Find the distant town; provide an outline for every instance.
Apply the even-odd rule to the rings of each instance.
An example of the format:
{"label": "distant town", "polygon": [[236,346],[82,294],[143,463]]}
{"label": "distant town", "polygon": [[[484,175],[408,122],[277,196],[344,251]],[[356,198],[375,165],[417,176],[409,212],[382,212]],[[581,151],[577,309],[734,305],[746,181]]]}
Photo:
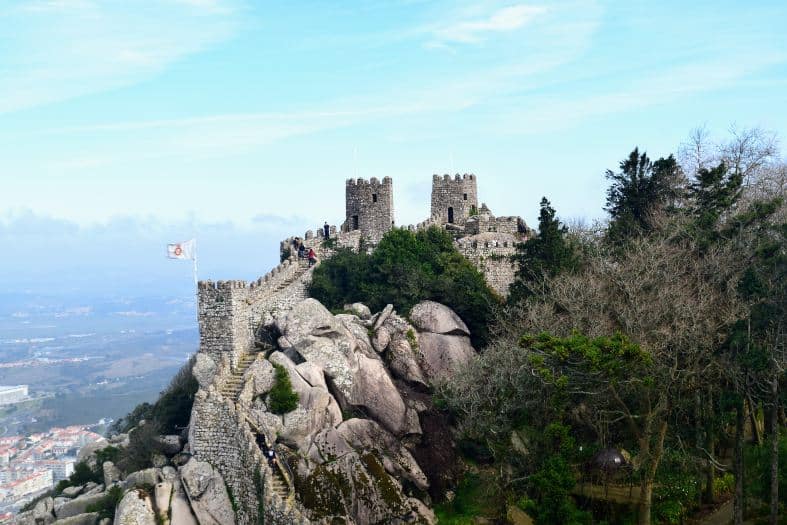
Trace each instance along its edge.
{"label": "distant town", "polygon": [[[79,449],[87,444],[103,439],[100,435],[89,430],[90,426],[78,425],[61,428],[53,428],[48,431],[27,436],[18,436],[0,437],[0,523],[5,523],[11,520],[14,513],[31,500],[50,489],[61,480],[68,478],[72,473]],[[6,389],[11,387],[0,387],[0,395],[8,395]],[[100,420],[99,425],[107,423]]]}

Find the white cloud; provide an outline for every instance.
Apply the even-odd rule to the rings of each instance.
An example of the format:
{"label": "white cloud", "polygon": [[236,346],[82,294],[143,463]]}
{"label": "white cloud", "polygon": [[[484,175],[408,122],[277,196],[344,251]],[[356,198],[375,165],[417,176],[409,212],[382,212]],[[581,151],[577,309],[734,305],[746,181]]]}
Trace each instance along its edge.
{"label": "white cloud", "polygon": [[0,114],[121,87],[150,78],[174,62],[208,47],[230,36],[239,25],[235,0],[168,0],[153,3],[144,8],[126,2],[93,2],[89,0],[51,0],[31,2],[13,0],[0,7],[0,41],[4,43],[0,59]]}
{"label": "white cloud", "polygon": [[427,45],[435,47],[440,47],[452,43],[468,44],[481,42],[493,33],[511,32],[521,28],[548,11],[547,7],[519,4],[501,8],[482,18],[462,19],[455,20],[442,25],[437,25],[431,29],[432,39]]}

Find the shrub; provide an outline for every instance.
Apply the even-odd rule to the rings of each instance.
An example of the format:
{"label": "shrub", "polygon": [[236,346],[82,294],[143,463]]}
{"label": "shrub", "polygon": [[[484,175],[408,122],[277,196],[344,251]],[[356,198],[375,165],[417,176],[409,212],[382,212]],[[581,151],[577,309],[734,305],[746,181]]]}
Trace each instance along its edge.
{"label": "shrub", "polygon": [[154,466],[152,460],[154,454],[161,453],[162,449],[162,445],[157,439],[161,432],[154,422],[147,422],[145,425],[138,427],[131,432],[129,438],[129,445],[123,449],[117,462],[118,468],[125,473],[130,473]]}
{"label": "shrub", "polygon": [[340,308],[346,303],[363,302],[373,310],[379,310],[392,303],[397,310],[406,314],[419,301],[428,299],[442,303],[451,308],[460,316],[470,329],[474,345],[481,347],[485,345],[489,335],[487,326],[492,319],[494,307],[501,301],[488,286],[482,274],[456,250],[452,237],[446,231],[434,227],[415,233],[407,230],[397,229],[388,232],[371,255],[342,248],[315,270],[309,294],[330,308]]}
{"label": "shrub", "polygon": [[102,499],[95,503],[88,505],[85,512],[89,513],[96,512],[99,514],[99,520],[107,518],[108,519],[113,520],[115,516],[115,512],[116,508],[123,496],[123,491],[117,484],[108,490]]}
{"label": "shrub", "polygon": [[117,462],[120,456],[121,452],[119,448],[113,446],[109,446],[105,448],[95,452],[96,460],[96,468],[103,473],[103,462],[110,461],[114,463]]}
{"label": "shrub", "polygon": [[194,399],[199,386],[192,373],[195,357],[192,357],[185,366],[183,366],[173,378],[168,387],[161,395],[153,407],[152,416],[154,422],[160,427],[160,431],[165,434],[172,434],[179,433],[181,429],[187,426],[189,422]]}
{"label": "shrub", "polygon": [[94,469],[89,466],[86,462],[82,461],[75,464],[73,473],[69,476],[68,480],[69,484],[66,486],[76,486],[83,485],[89,482],[102,483],[103,473],[99,473],[99,469],[98,466]]}
{"label": "shrub", "polygon": [[732,494],[734,487],[735,482],[735,478],[733,474],[728,472],[723,475],[719,477],[715,477],[713,481],[713,492],[716,497],[728,495]]}
{"label": "shrub", "polygon": [[[769,501],[770,495],[770,455],[771,441],[767,439],[764,445],[754,445],[748,446],[745,452],[745,466],[746,470],[744,478],[746,482],[744,488],[745,492],[763,501]],[[779,496],[787,494],[787,469],[779,468],[778,486]],[[779,443],[779,455],[780,461],[787,457],[787,437],[782,433]]]}
{"label": "shrub", "polygon": [[297,393],[293,391],[291,381],[285,368],[280,365],[274,364],[275,370],[275,383],[269,394],[270,398],[269,409],[276,414],[285,414],[297,408],[299,397]]}

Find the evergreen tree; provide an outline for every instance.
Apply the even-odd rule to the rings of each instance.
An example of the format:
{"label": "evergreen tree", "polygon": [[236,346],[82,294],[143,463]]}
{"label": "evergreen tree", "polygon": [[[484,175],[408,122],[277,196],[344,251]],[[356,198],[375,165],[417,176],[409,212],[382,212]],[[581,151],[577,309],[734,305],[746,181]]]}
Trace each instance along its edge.
{"label": "evergreen tree", "polygon": [[730,172],[725,164],[722,163],[712,169],[703,168],[699,169],[689,187],[689,193],[697,223],[698,229],[707,236],[716,231],[719,221],[724,213],[732,210],[740,197],[742,188],[743,177],[740,172]]}
{"label": "evergreen tree", "polygon": [[620,172],[616,173],[610,170],[606,171],[606,178],[612,182],[607,191],[606,211],[610,214],[611,219],[607,235],[610,241],[616,244],[654,230],[654,225],[651,219],[654,213],[672,208],[681,195],[682,173],[678,163],[672,155],[652,163],[645,152],[640,154],[636,147],[626,159],[620,163]]}
{"label": "evergreen tree", "polygon": [[556,216],[556,212],[547,198],[543,197],[540,204],[538,234],[525,242],[518,245],[515,260],[518,266],[515,280],[510,287],[509,304],[517,304],[524,299],[537,293],[535,288],[546,277],[553,277],[562,271],[575,269],[578,264],[578,258],[576,250],[567,237],[568,229]]}

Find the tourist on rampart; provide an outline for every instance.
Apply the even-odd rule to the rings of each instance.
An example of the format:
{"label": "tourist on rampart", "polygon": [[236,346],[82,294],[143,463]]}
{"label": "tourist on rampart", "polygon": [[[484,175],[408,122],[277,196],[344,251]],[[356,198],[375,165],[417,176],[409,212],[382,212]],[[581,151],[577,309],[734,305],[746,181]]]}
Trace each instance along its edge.
{"label": "tourist on rampart", "polygon": [[327,222],[326,221],[323,227],[324,233],[324,239],[328,240],[330,232],[330,228]]}
{"label": "tourist on rampart", "polygon": [[313,266],[317,261],[317,257],[315,252],[313,248],[310,248],[308,253],[309,267]]}
{"label": "tourist on rampart", "polygon": [[298,248],[298,258],[303,260],[306,256],[306,249],[303,243],[300,243],[299,247]]}

